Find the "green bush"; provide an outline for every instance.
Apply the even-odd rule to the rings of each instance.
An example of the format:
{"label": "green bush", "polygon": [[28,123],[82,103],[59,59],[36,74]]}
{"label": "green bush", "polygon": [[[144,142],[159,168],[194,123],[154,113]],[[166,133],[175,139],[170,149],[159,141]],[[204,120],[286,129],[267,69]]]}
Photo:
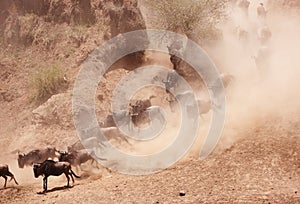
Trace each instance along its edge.
{"label": "green bush", "polygon": [[62,68],[58,65],[53,65],[51,66],[37,69],[33,74],[32,77],[31,83],[33,90],[33,100],[36,101],[46,100],[52,96],[53,95],[58,93],[60,89],[64,86],[65,81],[64,80],[64,76]]}

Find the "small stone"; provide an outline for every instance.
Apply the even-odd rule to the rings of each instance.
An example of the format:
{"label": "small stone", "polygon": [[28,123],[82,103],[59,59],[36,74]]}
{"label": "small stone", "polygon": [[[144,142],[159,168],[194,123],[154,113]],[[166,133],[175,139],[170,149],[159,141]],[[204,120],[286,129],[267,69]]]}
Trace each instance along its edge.
{"label": "small stone", "polygon": [[179,194],[179,196],[185,196],[187,194],[183,191],[180,191]]}

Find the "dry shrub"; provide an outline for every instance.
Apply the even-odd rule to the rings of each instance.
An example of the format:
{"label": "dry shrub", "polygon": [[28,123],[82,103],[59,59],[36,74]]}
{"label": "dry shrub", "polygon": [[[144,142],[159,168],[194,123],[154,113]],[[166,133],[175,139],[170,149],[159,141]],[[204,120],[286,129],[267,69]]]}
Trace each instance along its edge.
{"label": "dry shrub", "polygon": [[214,38],[220,33],[217,27],[218,23],[225,17],[225,10],[228,0],[169,0],[165,1],[157,0],[145,0],[148,8],[151,12],[150,20],[154,28],[170,30],[176,32],[182,32],[190,37],[196,35],[198,39],[203,40]]}
{"label": "dry shrub", "polygon": [[33,90],[33,94],[32,99],[37,102],[41,101],[46,100],[52,96],[52,95],[56,94],[65,86],[64,75],[62,68],[57,64],[51,66],[40,68],[38,68],[32,75],[31,83]]}

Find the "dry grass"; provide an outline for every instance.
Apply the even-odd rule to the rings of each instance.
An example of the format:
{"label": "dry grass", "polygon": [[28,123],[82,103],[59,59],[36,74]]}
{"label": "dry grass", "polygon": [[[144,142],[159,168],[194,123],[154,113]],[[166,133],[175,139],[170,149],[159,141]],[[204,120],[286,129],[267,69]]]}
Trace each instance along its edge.
{"label": "dry grass", "polygon": [[36,69],[36,70],[32,75],[31,81],[31,85],[33,89],[33,93],[32,97],[33,101],[39,102],[40,101],[46,100],[52,96],[53,95],[58,93],[60,89],[64,86],[64,74],[62,69],[60,65],[59,64],[55,64],[47,67],[43,67]]}

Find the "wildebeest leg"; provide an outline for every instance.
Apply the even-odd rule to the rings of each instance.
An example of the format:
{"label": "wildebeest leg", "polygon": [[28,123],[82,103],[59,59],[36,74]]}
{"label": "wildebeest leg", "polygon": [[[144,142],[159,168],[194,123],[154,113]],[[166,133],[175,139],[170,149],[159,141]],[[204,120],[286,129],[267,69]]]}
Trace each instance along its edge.
{"label": "wildebeest leg", "polygon": [[19,185],[14,176],[12,178],[16,184],[17,185]]}
{"label": "wildebeest leg", "polygon": [[8,172],[8,176],[12,177],[11,178],[10,181],[13,180],[14,180],[14,182],[18,185],[19,185],[14,176],[11,172]]}
{"label": "wildebeest leg", "polygon": [[69,173],[69,174],[71,177],[73,184],[75,182],[74,179],[73,175],[71,174],[73,173]]}
{"label": "wildebeest leg", "polygon": [[5,179],[4,188],[6,188],[7,181],[7,177],[5,175],[1,176]]}
{"label": "wildebeest leg", "polygon": [[65,175],[67,178],[67,187],[69,187],[69,181],[70,179],[68,174],[70,173],[65,173]]}
{"label": "wildebeest leg", "polygon": [[43,187],[45,193],[47,190],[47,177],[46,175],[43,179]]}
{"label": "wildebeest leg", "polygon": [[173,82],[169,81],[165,81],[167,82],[164,82],[165,86],[165,89],[166,93],[170,94],[170,91],[172,87],[172,84],[171,83]]}
{"label": "wildebeest leg", "polygon": [[[95,161],[95,159],[91,159],[91,166],[95,166],[98,170],[99,169],[98,162]],[[95,165],[92,164],[96,163],[95,164]]]}
{"label": "wildebeest leg", "polygon": [[82,172],[83,170],[80,162],[79,167]]}
{"label": "wildebeest leg", "polygon": [[[79,171],[78,165],[75,166],[77,167],[75,167],[77,172]],[[81,170],[81,167],[80,168]]]}

